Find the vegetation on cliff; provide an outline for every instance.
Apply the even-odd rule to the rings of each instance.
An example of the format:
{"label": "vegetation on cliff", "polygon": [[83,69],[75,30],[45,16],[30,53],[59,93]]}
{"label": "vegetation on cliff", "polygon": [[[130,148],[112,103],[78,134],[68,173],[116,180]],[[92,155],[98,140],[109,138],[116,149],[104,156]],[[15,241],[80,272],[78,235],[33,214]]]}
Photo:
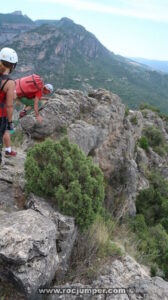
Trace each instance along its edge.
{"label": "vegetation on cliff", "polygon": [[141,191],[137,197],[136,205],[137,209],[137,214],[135,218],[131,220],[132,231],[136,233],[137,246],[137,250],[140,252],[144,262],[151,265],[151,268],[153,275],[156,275],[158,270],[161,269],[165,278],[168,279],[168,181],[163,178],[155,169],[149,176],[150,186],[149,188]]}
{"label": "vegetation on cliff", "polygon": [[38,195],[50,198],[53,198],[61,212],[67,215],[74,216],[77,224],[82,229],[88,228],[98,215],[103,213],[103,209],[102,205],[104,198],[104,179],[103,174],[99,167],[94,165],[91,158],[87,158],[77,145],[70,144],[67,138],[63,138],[58,142],[54,142],[49,139],[40,144],[36,144],[33,148],[28,151],[27,158],[25,164],[25,177],[27,181],[26,188],[28,192],[33,192]]}

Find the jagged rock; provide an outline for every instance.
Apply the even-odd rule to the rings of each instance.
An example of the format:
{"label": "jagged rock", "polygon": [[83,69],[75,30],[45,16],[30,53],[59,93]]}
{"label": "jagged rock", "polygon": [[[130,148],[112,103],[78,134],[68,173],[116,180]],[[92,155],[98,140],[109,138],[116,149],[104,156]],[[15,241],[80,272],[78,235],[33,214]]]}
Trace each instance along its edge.
{"label": "jagged rock", "polygon": [[18,210],[17,207],[16,201],[14,197],[12,184],[4,181],[0,181],[0,211],[9,211],[7,212]]}
{"label": "jagged rock", "polygon": [[163,299],[164,300],[168,300],[168,283],[161,278],[159,277],[153,277],[155,278],[143,279],[136,279],[134,283],[130,285],[130,288],[133,288],[136,292],[136,294],[130,295],[130,300],[143,299],[151,300],[156,299],[154,300],[159,300]]}
{"label": "jagged rock", "polygon": [[87,155],[96,149],[101,142],[103,139],[104,141],[104,132],[98,128],[81,120],[79,122],[78,120],[75,124],[71,124],[68,129],[68,135],[71,142],[74,143],[78,144],[78,145],[85,153]]}
{"label": "jagged rock", "polygon": [[44,199],[31,194],[27,200],[25,206],[28,210],[23,210],[18,212],[6,213],[1,214],[0,223],[0,260],[1,264],[0,271],[0,276],[10,281],[12,280],[18,287],[21,290],[27,295],[28,299],[36,299],[37,295],[37,289],[50,283],[54,276],[60,279],[65,275],[69,265],[69,261],[73,246],[77,236],[77,229],[74,222],[74,218],[62,215],[53,209]]}
{"label": "jagged rock", "polygon": [[59,261],[57,268],[57,278],[62,278],[66,272],[68,268],[69,264],[69,260],[72,250],[75,241],[77,237],[77,229],[75,225],[74,218],[66,216],[63,215],[53,209],[43,198],[35,196],[36,195],[31,194],[28,199],[26,203],[26,207],[34,210],[50,220],[55,224],[57,229],[56,242]]}
{"label": "jagged rock", "polygon": [[110,133],[117,130],[124,117],[124,107],[121,103],[119,97],[106,91],[102,89],[92,92],[92,97],[98,100],[97,104],[94,110],[90,112],[90,114],[85,117],[85,121],[81,120],[74,123],[69,126],[68,131],[68,135],[71,141],[79,145],[79,146],[87,155],[92,152],[102,144]]}
{"label": "jagged rock", "polygon": [[[136,211],[135,204],[135,200],[137,195],[140,190],[149,186],[149,183],[146,174],[147,169],[157,168],[165,178],[168,178],[168,158],[159,155],[150,148],[148,154],[138,147],[138,141],[143,134],[143,130],[149,126],[153,126],[161,131],[168,142],[168,135],[165,122],[160,118],[158,114],[150,110],[138,111],[129,111],[128,116],[125,116],[125,107],[118,96],[103,89],[94,90],[87,96],[83,93],[79,91],[69,90],[63,90],[58,90],[41,111],[43,122],[39,125],[36,121],[33,114],[23,118],[21,121],[22,128],[30,135],[34,138],[43,138],[47,136],[59,138],[66,127],[68,136],[71,142],[78,144],[81,149],[88,155],[92,156],[95,163],[99,165],[103,171],[106,179],[109,183],[106,194],[106,205],[113,214],[119,218],[125,214],[135,215]],[[116,209],[116,202],[118,206]]]}
{"label": "jagged rock", "polygon": [[[144,175],[140,173],[136,162],[135,147],[138,140],[141,135],[143,127],[143,117],[141,112],[131,112],[127,118],[125,118],[125,107],[118,96],[103,89],[95,90],[89,93],[89,97],[79,91],[65,90],[57,90],[54,96],[41,111],[43,122],[38,125],[33,115],[29,115],[21,120],[21,127],[33,137],[40,138],[47,136],[54,136],[59,137],[58,133],[66,126],[69,139],[74,143],[78,144],[80,148],[84,151],[86,155],[91,155],[95,163],[99,164],[103,171],[106,178],[110,181],[113,188],[107,191],[106,203],[113,213],[115,209],[115,199],[123,198],[124,205],[120,205],[115,215],[120,217],[127,212],[134,216],[136,211],[135,206],[135,201],[138,189],[148,184],[144,179]],[[132,118],[136,118],[137,124],[132,124]],[[117,176],[119,180],[113,182],[113,178]]]}
{"label": "jagged rock", "polygon": [[157,113],[147,109],[144,110],[145,115],[144,120],[144,128],[148,127],[149,126],[154,126],[154,127],[159,129],[163,134],[167,142],[168,140],[168,135],[166,131],[165,126],[166,125],[163,120],[159,117]]}
{"label": "jagged rock", "polygon": [[[43,199],[31,194],[26,203],[27,211],[23,211],[7,214],[3,211],[7,210],[11,212],[18,209],[16,205],[14,188],[17,182],[22,190],[24,186],[24,170],[23,166],[25,157],[24,151],[35,142],[30,137],[42,139],[48,136],[59,138],[66,126],[69,139],[78,145],[87,155],[91,155],[95,163],[99,165],[103,171],[108,184],[106,192],[106,207],[119,219],[125,214],[136,215],[135,200],[139,190],[150,187],[146,172],[155,167],[168,179],[168,157],[159,155],[150,147],[148,153],[138,146],[138,140],[143,134],[143,129],[149,126],[153,126],[161,130],[168,142],[168,136],[165,123],[157,114],[148,110],[144,112],[130,111],[126,118],[125,109],[118,96],[101,89],[93,91],[87,96],[80,91],[66,90],[58,90],[51,100],[50,99],[41,111],[43,119],[41,124],[37,123],[33,113],[23,118],[19,126],[28,134],[27,145],[23,146],[17,157],[11,160],[5,160],[0,172],[0,212],[1,216],[0,223],[0,247],[1,275],[9,275],[28,293],[34,294],[38,287],[49,283],[56,272],[56,279],[62,279],[69,265],[69,260],[74,242],[77,236],[77,232],[73,218],[62,215],[56,212],[56,208],[52,203],[52,206]],[[145,299],[168,300],[167,283],[159,278],[152,278],[131,257],[125,256],[121,261],[115,260],[101,270],[99,277],[87,287],[118,287],[135,288],[138,294],[122,295],[107,295],[106,299],[130,300]],[[104,295],[86,295],[78,296],[53,295],[49,299],[104,299]],[[86,287],[86,285],[78,283],[78,287]],[[45,270],[39,276],[39,270]],[[67,283],[66,288],[73,285]]]}
{"label": "jagged rock", "polygon": [[142,148],[138,147],[137,148],[136,159],[138,171],[138,178],[137,191],[138,191],[149,188],[149,182],[147,178],[146,179],[147,173],[147,171],[149,167],[149,160],[145,152]]}
{"label": "jagged rock", "polygon": [[4,153],[3,154],[3,162],[0,171],[0,180],[1,180],[12,183],[17,179],[19,178],[23,180],[24,176],[24,162],[26,157],[26,153],[23,152],[22,149],[17,149],[17,153],[16,157],[5,158]]}
{"label": "jagged rock", "polygon": [[[68,298],[68,299],[73,300],[81,299],[86,300],[102,300],[106,299],[111,300],[136,300],[140,299],[153,300],[153,299],[158,300],[168,300],[168,283],[159,277],[151,278],[146,270],[139,265],[134,259],[127,255],[126,255],[120,260],[116,260],[109,264],[104,266],[100,271],[101,275],[89,285],[86,285],[78,283],[68,283],[63,286],[54,286],[54,288],[76,288],[80,291],[81,288],[86,289],[92,288],[93,291],[94,288],[101,289],[101,288],[110,289],[114,288],[121,289],[127,289],[128,294],[106,294],[93,295],[89,294],[73,295],[68,294]],[[57,295],[56,294],[49,297],[49,300],[55,300],[60,299],[65,300],[67,299],[67,295],[63,294]]]}
{"label": "jagged rock", "polygon": [[7,213],[1,216],[0,223],[0,259],[1,263],[0,270],[0,275],[14,281],[29,297],[30,300],[36,295],[37,288],[51,282],[54,276],[59,260],[56,249],[56,238],[57,230],[55,224],[49,219],[30,209],[24,211],[14,212],[10,214]]}
{"label": "jagged rock", "polygon": [[71,124],[75,119],[80,118],[80,113],[87,111],[91,111],[94,106],[96,102],[94,99],[90,99],[89,97],[85,97],[82,92],[78,91],[69,90],[58,90],[54,98],[49,101],[41,112],[41,116],[43,117],[43,122],[40,124],[36,121],[34,116],[30,115],[22,118],[21,123],[22,129],[27,132],[30,133],[33,138],[43,138],[51,135],[58,132],[63,128]]}
{"label": "jagged rock", "polygon": [[[139,111],[130,111],[129,116],[128,114],[127,122],[128,120],[131,124],[130,129],[135,139],[140,137],[142,132],[144,120],[143,119],[142,113]],[[135,123],[132,121],[135,120]]]}

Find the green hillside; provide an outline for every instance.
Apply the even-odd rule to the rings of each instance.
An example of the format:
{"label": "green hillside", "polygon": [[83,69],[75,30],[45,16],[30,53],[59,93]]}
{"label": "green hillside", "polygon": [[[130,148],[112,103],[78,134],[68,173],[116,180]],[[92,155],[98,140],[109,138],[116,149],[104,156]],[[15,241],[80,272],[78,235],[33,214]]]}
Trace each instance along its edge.
{"label": "green hillside", "polygon": [[[162,74],[158,72],[147,70],[128,59],[119,56],[109,51],[98,41],[94,35],[87,31],[81,26],[76,24],[70,19],[64,18],[52,25],[43,25],[36,27],[32,30],[17,37],[13,43],[11,40],[10,46],[16,49],[19,55],[19,62],[17,70],[16,77],[22,76],[33,72],[41,74],[46,80],[52,82],[56,88],[71,88],[84,90],[88,90],[94,88],[105,88],[119,95],[130,108],[137,109],[140,103],[145,102],[158,107],[162,111],[168,113],[168,75]],[[25,66],[25,72],[20,68]]]}

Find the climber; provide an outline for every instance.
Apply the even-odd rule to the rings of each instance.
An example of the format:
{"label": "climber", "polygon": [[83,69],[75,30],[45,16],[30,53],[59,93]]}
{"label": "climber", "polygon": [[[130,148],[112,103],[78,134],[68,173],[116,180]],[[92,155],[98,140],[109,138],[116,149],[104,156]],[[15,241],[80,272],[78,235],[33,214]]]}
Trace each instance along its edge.
{"label": "climber", "polygon": [[39,114],[39,109],[41,105],[40,101],[42,96],[43,95],[47,95],[52,93],[53,91],[53,86],[50,84],[45,84],[44,86],[43,80],[38,75],[34,74],[29,76],[21,78],[16,80],[16,104],[20,104],[20,102],[25,105],[24,109],[20,112],[20,118],[24,117],[30,109],[31,110],[34,106],[34,109],[37,121],[40,123],[42,122],[42,118]]}
{"label": "climber", "polygon": [[16,154],[17,153],[11,150],[10,142],[10,138],[9,131],[14,129],[13,128],[13,124],[12,120],[13,112],[13,102],[14,98],[15,84],[14,80],[11,79],[9,74],[14,70],[16,66],[18,61],[18,57],[16,51],[10,48],[3,48],[0,52],[0,165],[2,161],[2,155],[3,137],[5,136],[6,147],[5,151],[5,155],[8,156],[15,156]]}

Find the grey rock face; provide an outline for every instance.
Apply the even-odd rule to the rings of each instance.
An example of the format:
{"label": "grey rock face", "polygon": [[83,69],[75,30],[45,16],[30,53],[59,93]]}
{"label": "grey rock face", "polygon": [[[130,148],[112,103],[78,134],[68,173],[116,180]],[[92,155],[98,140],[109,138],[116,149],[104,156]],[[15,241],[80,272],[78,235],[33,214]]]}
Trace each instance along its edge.
{"label": "grey rock face", "polygon": [[53,279],[59,260],[56,249],[56,236],[57,230],[55,225],[53,222],[41,215],[31,209],[17,212],[2,215],[0,222],[0,259],[1,263],[0,272],[1,276],[9,277],[20,286],[21,289],[32,298],[33,298],[39,286],[42,286],[48,283]]}
{"label": "grey rock face", "polygon": [[162,300],[160,299],[167,300],[168,298],[168,283],[161,278],[159,277],[153,277],[155,278],[145,279],[138,279],[129,287],[132,288],[136,291],[136,294],[131,295],[130,298],[131,300],[142,299],[143,299],[142,296],[145,299],[150,300],[156,299],[157,300]]}
{"label": "grey rock face", "polygon": [[[70,288],[74,288],[79,291],[80,295],[74,295],[56,294],[49,297],[49,300],[54,300],[61,299],[66,300],[68,295],[68,299],[75,300],[80,299],[87,300],[89,299],[102,300],[106,299],[111,300],[136,300],[140,299],[153,300],[168,300],[168,283],[162,279],[158,277],[150,278],[148,274],[134,259],[127,255],[121,260],[116,260],[110,264],[104,266],[101,271],[100,270],[101,275],[89,285],[83,285],[79,283],[72,284],[70,283],[60,287],[58,286],[53,286],[56,288],[66,289]],[[114,295],[109,292],[106,294],[99,294],[95,295],[91,294],[91,290],[86,294],[82,294],[82,289],[92,289],[92,293],[95,288],[99,289],[103,288],[108,289],[114,289],[114,291]],[[116,289],[124,289],[128,292],[124,294],[124,290],[121,294],[115,290]]]}
{"label": "grey rock face", "polygon": [[4,43],[8,41],[8,42],[12,40],[15,36],[23,32],[29,31],[35,27],[34,25],[24,24],[6,24],[8,23],[2,24],[1,22],[0,29],[0,35],[1,43]]}
{"label": "grey rock face", "polygon": [[87,156],[92,150],[93,152],[96,148],[101,142],[101,141],[104,137],[104,132],[95,126],[94,126],[83,121],[80,120],[75,123],[76,124],[71,124],[68,129],[68,135],[71,142],[74,143],[78,144],[78,145],[85,153]]}
{"label": "grey rock face", "polygon": [[0,225],[0,260],[1,264],[0,271],[0,276],[11,281],[11,280],[27,295],[28,299],[36,299],[38,295],[37,292],[39,288],[51,283],[51,280],[56,276],[57,279],[62,279],[69,266],[69,261],[73,246],[77,236],[77,230],[73,218],[62,215],[53,209],[43,198],[37,197],[31,194],[26,203],[27,210],[10,213],[11,214],[5,213],[1,214]]}
{"label": "grey rock face", "polygon": [[6,211],[10,212],[18,210],[19,208],[17,204],[17,198],[18,190],[23,191],[24,187],[24,162],[26,155],[20,148],[19,150],[17,150],[18,153],[16,157],[9,158],[5,158],[4,153],[3,154],[3,162],[1,166],[0,175],[0,211]]}
{"label": "grey rock face", "polygon": [[[156,113],[148,111],[145,116],[140,112],[130,111],[126,118],[125,113],[125,107],[117,96],[104,90],[99,89],[86,96],[79,91],[67,90],[58,90],[54,97],[48,102],[41,112],[43,123],[39,125],[32,114],[21,119],[21,127],[30,137],[42,139],[48,136],[59,138],[66,126],[69,139],[78,145],[87,155],[91,155],[95,163],[99,165],[103,171],[108,184],[106,195],[106,206],[118,219],[126,214],[135,215],[136,211],[135,206],[136,195],[140,190],[148,187],[149,183],[145,172],[155,167],[161,171],[162,175],[168,178],[168,156],[161,157],[151,147],[148,153],[138,146],[138,140],[143,134],[143,129],[149,126],[159,128],[168,142],[168,138],[165,123]],[[69,260],[77,234],[74,219],[60,214],[56,211],[56,207],[52,206],[43,199],[31,194],[26,203],[27,211],[12,212],[17,210],[15,198],[15,185],[19,182],[20,189],[24,189],[24,170],[23,166],[25,154],[22,150],[14,160],[4,160],[0,173],[0,257],[0,275],[14,280],[30,298],[36,297],[37,289],[51,283],[52,278],[56,275],[56,279],[62,279],[69,265]],[[105,266],[100,272],[100,276],[88,286],[78,283],[67,283],[66,287],[76,286],[80,287],[131,288],[136,290],[136,294],[106,295],[106,299],[129,300],[147,299],[168,300],[168,283],[159,278],[151,278],[145,270],[131,258],[127,255],[120,260],[116,260]],[[62,295],[50,295],[49,300],[60,299],[100,299],[104,300],[104,295]],[[7,215],[6,209],[13,213]],[[31,139],[30,144],[35,142]]]}
{"label": "grey rock face", "polygon": [[80,112],[90,111],[94,107],[95,103],[94,99],[90,99],[84,96],[82,92],[78,91],[74,92],[70,90],[71,91],[63,90],[58,90],[54,98],[49,101],[41,112],[41,116],[43,117],[43,121],[40,125],[32,115],[25,117],[21,120],[21,125],[23,130],[31,134],[32,138],[43,138],[51,135],[60,131],[60,129],[69,126],[76,118],[80,119]]}
{"label": "grey rock face", "polygon": [[56,273],[57,278],[61,279],[64,275],[68,268],[69,264],[69,260],[73,247],[75,241],[77,237],[77,229],[75,225],[74,218],[67,216],[65,216],[54,210],[43,198],[35,196],[36,195],[31,194],[28,199],[26,205],[27,208],[30,208],[38,212],[45,217],[50,219],[56,226],[57,230],[56,239],[56,243],[59,261],[57,268]]}
{"label": "grey rock face", "polygon": [[[127,117],[125,115],[125,107],[118,96],[103,89],[101,89],[90,92],[88,96],[79,91],[69,90],[58,90],[41,111],[43,122],[38,125],[33,114],[23,118],[21,122],[22,129],[33,137],[42,139],[48,136],[59,138],[66,127],[68,136],[71,142],[76,143],[84,151],[86,155],[91,155],[95,163],[99,165],[103,171],[106,179],[109,183],[106,194],[106,205],[111,212],[118,218],[126,214],[135,215],[136,211],[135,205],[135,201],[137,194],[140,190],[149,186],[148,180],[146,176],[146,170],[156,167],[160,170],[163,176],[168,177],[167,158],[160,156],[150,148],[147,156],[143,149],[138,147],[138,140],[143,134],[143,130],[149,126],[153,126],[161,130],[166,140],[168,140],[168,135],[165,128],[165,124],[157,114],[147,110],[145,117],[138,111],[130,111]],[[117,208],[116,206],[120,198],[120,203]]]}
{"label": "grey rock face", "polygon": [[18,206],[17,198],[20,198],[19,192],[24,190],[24,162],[26,154],[22,150],[18,150],[18,156],[8,159],[4,157],[0,175],[0,230],[0,275],[4,280],[8,280],[13,282],[27,295],[28,299],[37,299],[37,289],[41,286],[49,284],[55,275],[59,278],[62,278],[67,270],[72,249],[76,238],[77,232],[73,218],[64,216],[54,210],[44,199],[31,195],[27,203],[27,210],[23,210],[23,207]]}
{"label": "grey rock face", "polygon": [[12,211],[17,210],[17,207],[15,199],[13,193],[13,189],[12,184],[4,181],[0,181],[0,211]]}

